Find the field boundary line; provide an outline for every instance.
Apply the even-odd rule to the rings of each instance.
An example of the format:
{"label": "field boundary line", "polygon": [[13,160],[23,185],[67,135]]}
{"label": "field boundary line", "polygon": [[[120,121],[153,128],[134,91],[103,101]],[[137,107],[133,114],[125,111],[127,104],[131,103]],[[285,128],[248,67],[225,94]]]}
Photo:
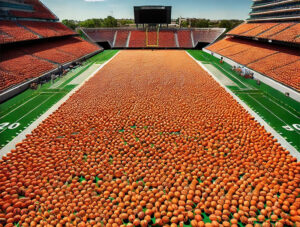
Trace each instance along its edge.
{"label": "field boundary line", "polygon": [[194,58],[187,52],[186,52],[188,56],[189,56],[204,70],[223,88],[227,91],[226,92],[230,94],[243,108],[247,110],[249,114],[255,118],[265,129],[266,131],[271,133],[279,142],[281,146],[288,150],[291,154],[292,156],[296,157],[299,162],[300,160],[300,152],[298,152],[296,148],[293,146],[274,129],[260,116],[256,113],[243,101],[237,96],[228,88],[221,83],[202,63]]}
{"label": "field boundary line", "polygon": [[122,51],[119,51],[112,57],[104,63],[89,76],[79,85],[74,88],[55,104],[24,130],[17,136],[5,146],[0,150],[0,158],[11,152],[12,149],[15,149],[16,144],[20,143],[20,142],[26,138],[26,134],[30,134],[35,128],[53,113],[75,93],[91,78],[95,75],[103,68],[115,58]]}

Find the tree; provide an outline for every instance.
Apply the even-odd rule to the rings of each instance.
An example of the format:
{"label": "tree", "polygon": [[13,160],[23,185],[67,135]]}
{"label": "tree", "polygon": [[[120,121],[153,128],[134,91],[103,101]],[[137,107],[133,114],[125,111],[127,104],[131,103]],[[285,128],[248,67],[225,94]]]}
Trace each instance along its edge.
{"label": "tree", "polygon": [[244,22],[241,20],[221,20],[219,23],[218,27],[222,28],[226,28],[226,32],[233,29],[235,27]]}
{"label": "tree", "polygon": [[192,19],[191,22],[191,27],[204,28],[210,27],[209,26],[209,24],[210,20],[206,19]]}
{"label": "tree", "polygon": [[78,23],[76,21],[72,20],[65,19],[61,21],[63,22],[62,23],[68,27],[74,30],[78,27]]}
{"label": "tree", "polygon": [[117,27],[118,24],[116,19],[113,17],[112,16],[108,16],[108,17],[104,19],[103,23],[103,27]]}

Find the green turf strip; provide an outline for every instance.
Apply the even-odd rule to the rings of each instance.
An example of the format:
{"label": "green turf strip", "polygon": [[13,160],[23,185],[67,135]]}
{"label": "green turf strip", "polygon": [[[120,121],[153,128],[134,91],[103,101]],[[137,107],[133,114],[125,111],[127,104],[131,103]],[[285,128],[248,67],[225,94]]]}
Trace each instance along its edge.
{"label": "green turf strip", "polygon": [[93,63],[100,64],[108,60],[116,54],[119,50],[106,50],[98,54],[87,60],[87,62],[91,62]]}
{"label": "green turf strip", "polygon": [[[116,54],[119,50],[108,50],[98,54],[93,57],[86,62],[84,64],[79,70],[79,71],[62,83],[58,88],[54,89],[49,89],[53,84],[49,82],[41,86],[37,90],[33,90],[29,89],[3,103],[0,104],[0,127],[5,123],[7,123],[6,127],[0,128],[0,148],[4,147],[4,146],[32,123],[61,99],[74,88],[78,85],[68,85],[72,80],[83,73],[91,66],[95,63],[99,64],[106,61]],[[8,128],[17,123],[21,124],[18,127],[11,129]],[[70,74],[74,73],[74,71],[69,71]],[[58,78],[55,82],[59,82]]]}
{"label": "green turf strip", "polygon": [[282,128],[287,125],[291,127],[295,124],[300,124],[300,104],[296,101],[290,98],[273,88],[263,83],[258,85],[255,80],[250,79],[246,79],[233,71],[231,66],[226,63],[220,64],[219,59],[203,51],[195,50],[188,50],[188,53],[192,55],[196,59],[200,61],[204,64],[210,63],[230,79],[238,86],[226,86],[232,91],[254,111],[259,115],[284,138],[300,152],[300,144],[299,135],[300,131],[295,128],[294,127],[292,132]]}

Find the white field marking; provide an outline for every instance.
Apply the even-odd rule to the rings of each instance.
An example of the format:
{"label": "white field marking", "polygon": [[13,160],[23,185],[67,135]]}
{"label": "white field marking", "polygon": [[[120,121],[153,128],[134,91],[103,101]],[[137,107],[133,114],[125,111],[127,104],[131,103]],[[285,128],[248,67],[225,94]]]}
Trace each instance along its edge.
{"label": "white field marking", "polygon": [[[251,90],[257,90],[255,89],[251,86],[250,86],[247,84],[246,84],[243,82],[238,78],[230,72],[226,71],[228,70],[222,69],[224,68],[218,65],[213,63],[213,65],[215,65],[217,69],[219,67],[220,68],[224,71],[228,73],[241,83],[247,88]],[[239,87],[241,91],[243,89]]]}
{"label": "white field marking", "polygon": [[24,103],[20,105],[6,114],[0,117],[0,119],[1,119],[13,112],[19,108],[27,103],[33,99],[38,97],[40,95],[37,95],[28,100]]}
{"label": "white field marking", "polygon": [[[286,125],[288,125],[288,124],[274,113],[270,111],[262,104],[255,98],[250,95],[247,96],[254,100],[261,106],[270,113]],[[299,134],[296,130],[295,132],[300,135],[300,132]]]}
{"label": "white field marking", "polygon": [[[50,96],[45,100],[37,106],[30,111],[28,112],[20,118],[13,123],[15,123],[19,122],[19,121],[32,112],[36,109],[38,108],[49,99],[55,95],[56,94],[54,94]],[[4,132],[4,131],[8,128],[4,129],[1,131],[0,130],[0,134]]]}
{"label": "white field marking", "polygon": [[298,116],[297,116],[291,112],[287,109],[281,106],[277,103],[273,101],[273,100],[268,98],[269,100],[281,108],[285,110],[291,114],[292,115],[299,119],[300,119],[300,117]]}
{"label": "white field marking", "polygon": [[[238,78],[230,72],[229,72],[225,69],[222,67],[218,65],[213,62],[212,64],[209,62],[211,62],[206,56],[202,55],[204,58],[208,60],[209,64],[213,65],[214,66],[220,71],[222,70],[228,73],[236,79],[241,83],[247,88],[253,90],[257,90],[255,89],[251,86],[248,85],[243,82]],[[194,57],[192,56],[187,52],[185,52],[189,55],[194,59]],[[242,90],[244,89],[239,87],[240,90]],[[198,60],[195,59],[197,62]],[[221,69],[221,70],[219,69],[220,67]]]}
{"label": "white field marking", "polygon": [[119,51],[111,58],[103,64],[94,72],[81,84],[77,86],[67,94],[54,105],[43,114],[36,120],[32,123],[27,125],[29,126],[7,144],[0,150],[0,158],[1,158],[7,154],[13,149],[15,149],[16,144],[20,142],[25,139],[27,134],[29,134],[41,123],[46,119],[53,113],[65,102],[69,99],[69,97],[79,90],[87,81],[97,73],[107,64],[115,58],[121,51]]}
{"label": "white field marking", "polygon": [[226,92],[230,94],[243,108],[247,110],[249,114],[255,118],[265,129],[266,131],[271,133],[278,140],[282,147],[283,147],[288,150],[291,154],[292,155],[297,158],[298,161],[300,161],[300,152],[290,143],[267,123],[260,115],[256,113],[244,102],[237,96],[228,88],[221,83],[201,62],[193,58],[190,54],[186,52],[195,62],[199,64],[199,66],[209,74],[220,86],[226,90]]}

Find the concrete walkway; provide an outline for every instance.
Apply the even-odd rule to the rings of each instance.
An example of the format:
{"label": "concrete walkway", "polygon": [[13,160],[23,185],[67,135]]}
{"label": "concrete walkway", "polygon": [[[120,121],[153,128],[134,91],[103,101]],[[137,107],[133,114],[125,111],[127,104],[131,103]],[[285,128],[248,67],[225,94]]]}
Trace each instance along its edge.
{"label": "concrete walkway", "polygon": [[101,66],[101,64],[94,64],[91,66],[85,71],[80,75],[75,78],[70,82],[69,81],[68,85],[76,85],[80,84],[84,81],[85,81],[87,77],[92,74],[95,70]]}

